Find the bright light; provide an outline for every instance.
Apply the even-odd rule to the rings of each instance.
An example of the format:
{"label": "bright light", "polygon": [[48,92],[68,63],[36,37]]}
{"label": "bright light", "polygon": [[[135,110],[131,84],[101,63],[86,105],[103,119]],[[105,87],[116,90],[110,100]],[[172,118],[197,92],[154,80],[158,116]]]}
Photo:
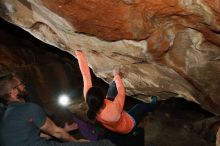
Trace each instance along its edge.
{"label": "bright light", "polygon": [[63,106],[67,106],[69,103],[69,97],[66,95],[61,95],[58,100],[59,104]]}

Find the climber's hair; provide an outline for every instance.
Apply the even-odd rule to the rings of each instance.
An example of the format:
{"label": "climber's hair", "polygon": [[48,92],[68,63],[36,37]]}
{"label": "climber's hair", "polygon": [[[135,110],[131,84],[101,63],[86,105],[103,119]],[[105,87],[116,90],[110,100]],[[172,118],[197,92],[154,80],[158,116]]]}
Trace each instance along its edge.
{"label": "climber's hair", "polygon": [[91,87],[88,91],[86,96],[86,100],[88,107],[87,116],[90,120],[94,120],[96,117],[97,113],[100,109],[103,106],[105,97],[104,94],[100,88],[96,87]]}

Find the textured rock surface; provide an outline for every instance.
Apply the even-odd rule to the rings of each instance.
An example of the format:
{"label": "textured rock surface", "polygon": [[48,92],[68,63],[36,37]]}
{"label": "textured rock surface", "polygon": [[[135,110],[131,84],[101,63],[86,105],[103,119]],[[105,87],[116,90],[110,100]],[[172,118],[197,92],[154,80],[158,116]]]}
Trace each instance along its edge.
{"label": "textured rock surface", "polygon": [[110,0],[106,1],[98,0],[73,0],[75,1],[65,0],[54,1],[48,0],[1,0],[1,17],[21,27],[43,41],[57,47],[70,53],[77,49],[82,49],[86,53],[91,67],[96,75],[108,82],[112,80],[112,68],[116,66],[122,66],[123,78],[128,95],[135,95],[136,98],[147,101],[150,95],[159,95],[162,99],[166,99],[171,96],[176,95],[198,103],[203,107],[216,114],[220,115],[220,97],[219,93],[220,85],[220,17],[220,1],[218,0],[147,0],[124,0],[116,1]]}
{"label": "textured rock surface", "polygon": [[220,127],[218,130],[217,136],[216,139],[217,137],[216,146],[220,146]]}
{"label": "textured rock surface", "polygon": [[[22,77],[31,96],[31,100],[38,103],[43,106],[48,115],[54,119],[60,126],[66,121],[72,121],[72,114],[57,104],[57,99],[60,93],[64,93],[69,94],[73,102],[69,107],[72,112],[77,114],[81,117],[85,117],[85,113],[86,109],[84,100],[82,96],[82,80],[76,59],[72,56],[49,45],[47,45],[35,39],[20,29],[10,24],[0,20],[0,76],[9,70],[13,70]],[[159,102],[158,104],[153,112],[148,114],[142,122],[142,126],[145,127],[145,145],[152,145],[162,146],[166,145],[171,146],[173,145],[178,146],[194,145],[203,146],[214,146],[216,142],[216,137],[217,129],[219,126],[220,117],[214,116],[214,115],[203,110],[198,104],[181,99],[172,98],[168,100]],[[128,97],[127,96],[125,106],[126,110],[130,109],[137,101]],[[96,86],[103,87],[103,90],[106,90],[107,86],[103,81],[99,80],[93,76]]]}
{"label": "textured rock surface", "polygon": [[[145,137],[146,145],[164,146],[183,146],[187,145],[196,146],[214,146],[216,137],[217,130],[220,123],[219,122],[220,118],[216,117],[204,118],[204,112],[201,111],[196,104],[193,104],[180,99],[174,99],[172,98],[164,102],[163,101],[159,104],[152,114],[150,114],[146,117],[144,122],[145,130]],[[175,102],[178,101],[178,103]]]}

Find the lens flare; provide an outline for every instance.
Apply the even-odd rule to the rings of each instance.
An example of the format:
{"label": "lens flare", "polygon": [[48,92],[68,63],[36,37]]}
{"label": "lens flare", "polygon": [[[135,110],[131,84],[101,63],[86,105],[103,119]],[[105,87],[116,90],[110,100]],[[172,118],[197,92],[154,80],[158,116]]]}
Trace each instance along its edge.
{"label": "lens flare", "polygon": [[62,95],[60,96],[59,97],[58,102],[60,105],[65,106],[69,105],[70,101],[68,96],[66,95]]}

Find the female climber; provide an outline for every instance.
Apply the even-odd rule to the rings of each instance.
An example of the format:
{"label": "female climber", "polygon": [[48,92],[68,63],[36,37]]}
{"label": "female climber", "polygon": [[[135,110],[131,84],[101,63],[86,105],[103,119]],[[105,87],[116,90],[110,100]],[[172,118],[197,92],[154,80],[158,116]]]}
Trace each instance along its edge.
{"label": "female climber", "polygon": [[125,90],[121,78],[119,74],[119,69],[114,69],[113,74],[114,72],[114,78],[112,84],[111,82],[106,98],[101,89],[97,87],[93,87],[90,72],[87,61],[84,54],[80,49],[75,52],[83,78],[84,86],[83,92],[85,100],[88,106],[87,117],[92,120],[96,119],[99,122],[105,127],[110,130],[117,133],[126,134],[130,132],[137,126],[141,119],[143,117],[155,107],[157,100],[156,96],[151,96],[151,103],[146,103],[142,102],[137,104],[133,107],[127,112],[123,110],[125,99]]}

